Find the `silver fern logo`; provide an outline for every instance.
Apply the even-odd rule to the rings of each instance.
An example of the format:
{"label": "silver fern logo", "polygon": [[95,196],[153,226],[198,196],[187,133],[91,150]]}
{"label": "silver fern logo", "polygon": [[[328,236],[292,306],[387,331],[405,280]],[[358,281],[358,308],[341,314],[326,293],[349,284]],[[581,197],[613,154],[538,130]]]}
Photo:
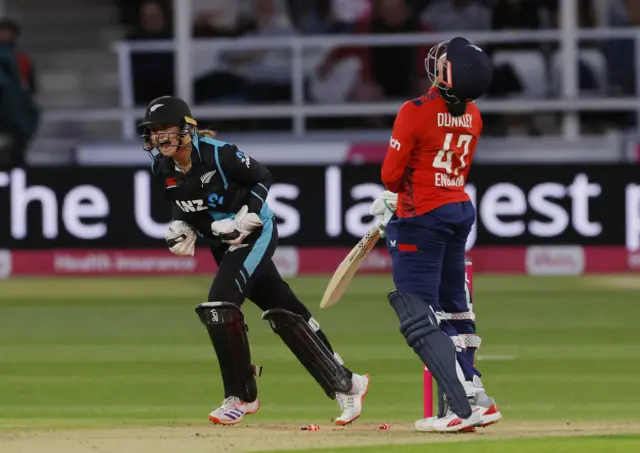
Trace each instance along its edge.
{"label": "silver fern logo", "polygon": [[201,182],[203,186],[211,181],[212,178],[216,173],[218,171],[214,170],[203,174],[200,178]]}

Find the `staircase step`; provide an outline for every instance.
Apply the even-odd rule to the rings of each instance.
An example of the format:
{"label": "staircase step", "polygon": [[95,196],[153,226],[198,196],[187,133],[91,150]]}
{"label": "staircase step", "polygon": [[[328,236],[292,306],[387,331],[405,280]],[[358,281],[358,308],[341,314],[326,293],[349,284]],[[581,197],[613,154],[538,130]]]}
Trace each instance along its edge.
{"label": "staircase step", "polygon": [[118,74],[114,72],[107,73],[96,71],[82,73],[78,73],[68,69],[66,70],[53,70],[43,71],[39,77],[39,82],[42,88],[43,92],[56,92],[72,90],[90,90],[92,91],[104,89],[108,91],[119,88],[120,84]]}
{"label": "staircase step", "polygon": [[90,95],[82,93],[78,93],[74,95],[65,92],[41,98],[40,104],[43,109],[60,109],[83,108],[110,108],[119,106],[119,98],[115,93],[104,91],[94,92]]}
{"label": "staircase step", "polygon": [[[113,43],[123,38],[126,32],[119,20],[119,10],[111,0],[5,0],[5,5],[10,15],[20,22],[23,28],[21,47],[30,54],[36,66],[39,85],[38,103],[45,111],[58,108],[111,108],[119,105],[120,93],[120,83],[118,75],[117,56],[113,49]],[[72,150],[77,144],[91,140],[110,139],[121,137],[121,123],[117,121],[93,122],[71,121],[53,121],[46,119],[42,123],[37,137],[31,147],[30,160],[39,163],[68,161]]]}
{"label": "staircase step", "polygon": [[79,72],[83,73],[90,72],[103,72],[107,71],[117,73],[117,57],[115,53],[107,50],[100,51],[92,50],[81,50],[75,50],[40,53],[30,53],[32,59],[39,67],[46,68],[47,71],[63,71],[73,67],[74,72]]}
{"label": "staircase step", "polygon": [[52,166],[68,164],[73,164],[74,150],[80,142],[78,140],[59,138],[44,137],[33,140],[26,154],[26,160],[30,165],[39,166]]}
{"label": "staircase step", "polygon": [[78,33],[72,33],[64,34],[60,33],[52,34],[42,34],[26,35],[22,38],[20,43],[22,48],[29,52],[54,52],[61,49],[68,50],[85,50],[108,49],[111,43],[108,34],[104,32],[100,32],[89,34],[80,32]]}
{"label": "staircase step", "polygon": [[46,3],[39,6],[35,5],[19,9],[13,16],[18,20],[25,29],[35,26],[49,27],[64,24],[82,27],[86,23],[115,23],[118,19],[118,9],[112,5],[96,5],[92,3],[79,6],[58,7],[54,6],[49,3]]}
{"label": "staircase step", "polygon": [[113,0],[89,0],[91,1],[83,0],[4,0],[7,10],[11,12],[18,10],[36,9],[39,7],[50,7],[54,6],[60,9],[70,7],[85,7],[89,4],[98,6],[105,5],[113,5]]}
{"label": "staircase step", "polygon": [[117,73],[91,73],[81,76],[72,72],[48,71],[39,75],[39,85],[38,102],[44,108],[96,107],[111,107],[119,104],[120,94],[120,83]]}
{"label": "staircase step", "polygon": [[109,120],[109,121],[82,122],[76,121],[43,121],[39,130],[38,137],[64,137],[76,139],[110,139],[119,138],[122,134],[122,122]]}

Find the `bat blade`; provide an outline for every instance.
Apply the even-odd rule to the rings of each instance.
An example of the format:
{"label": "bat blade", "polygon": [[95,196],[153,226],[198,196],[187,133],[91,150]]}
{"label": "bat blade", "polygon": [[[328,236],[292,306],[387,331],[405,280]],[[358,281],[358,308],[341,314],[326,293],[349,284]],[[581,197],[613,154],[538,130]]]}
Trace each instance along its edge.
{"label": "bat blade", "polygon": [[380,230],[377,226],[373,226],[368,232],[352,249],[335,271],[325,290],[323,297],[320,303],[320,308],[327,308],[337,303],[348,286],[356,273],[372,249],[380,238]]}

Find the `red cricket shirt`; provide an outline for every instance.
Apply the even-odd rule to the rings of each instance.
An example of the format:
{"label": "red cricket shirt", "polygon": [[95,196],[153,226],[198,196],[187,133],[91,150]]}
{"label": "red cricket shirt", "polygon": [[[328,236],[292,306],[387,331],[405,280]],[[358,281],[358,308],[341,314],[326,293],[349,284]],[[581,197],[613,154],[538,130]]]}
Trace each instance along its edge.
{"label": "red cricket shirt", "polygon": [[465,114],[459,117],[453,117],[449,112],[446,104],[436,88],[432,88],[425,96],[403,103],[396,117],[390,142],[381,170],[382,181],[388,190],[398,193],[398,207],[396,213],[398,217],[410,217],[423,214],[447,203],[470,201],[464,189],[476,146],[482,130],[482,119],[475,102],[468,103]]}

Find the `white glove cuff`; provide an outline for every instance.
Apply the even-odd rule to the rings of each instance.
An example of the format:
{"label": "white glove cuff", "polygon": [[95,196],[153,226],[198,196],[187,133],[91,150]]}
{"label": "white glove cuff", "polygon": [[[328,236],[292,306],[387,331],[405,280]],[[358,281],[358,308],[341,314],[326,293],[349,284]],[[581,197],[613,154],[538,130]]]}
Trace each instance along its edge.
{"label": "white glove cuff", "polygon": [[248,213],[241,218],[238,223],[240,230],[250,232],[262,226],[262,222],[257,214],[253,213]]}
{"label": "white glove cuff", "polygon": [[383,215],[387,211],[391,211],[395,213],[397,206],[397,200],[398,196],[394,193],[387,190],[382,193],[380,197],[375,200],[371,206],[369,213],[374,216]]}

